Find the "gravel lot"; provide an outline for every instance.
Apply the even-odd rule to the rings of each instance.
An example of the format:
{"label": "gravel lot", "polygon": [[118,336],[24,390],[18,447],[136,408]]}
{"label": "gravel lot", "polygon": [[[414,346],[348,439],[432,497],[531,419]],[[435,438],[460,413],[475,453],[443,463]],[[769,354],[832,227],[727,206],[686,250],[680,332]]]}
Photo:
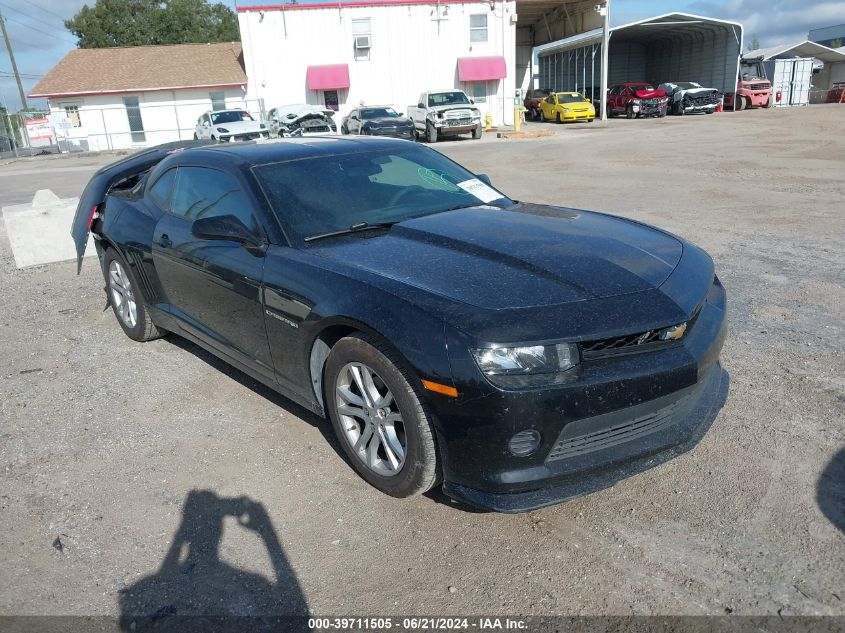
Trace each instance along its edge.
{"label": "gravel lot", "polygon": [[[80,277],[71,262],[15,271],[4,225],[0,223],[0,496],[0,614],[119,614],[123,612],[220,612],[223,602],[237,612],[343,614],[845,614],[845,317],[845,105],[554,127],[553,138],[446,142],[436,147],[518,198],[612,212],[661,226],[707,248],[729,293],[731,330],[722,358],[732,383],[728,402],[701,444],[690,453],[605,491],[560,506],[516,516],[466,512],[438,495],[396,501],[367,486],[338,455],[329,425],[177,337],[138,345],[124,336],[106,304],[96,260],[86,260]],[[27,201],[36,189],[50,187],[61,197],[79,194],[93,171],[113,156],[21,161],[0,167],[0,206]],[[264,506],[265,520],[252,504],[254,523],[244,526],[234,517],[251,503]]]}

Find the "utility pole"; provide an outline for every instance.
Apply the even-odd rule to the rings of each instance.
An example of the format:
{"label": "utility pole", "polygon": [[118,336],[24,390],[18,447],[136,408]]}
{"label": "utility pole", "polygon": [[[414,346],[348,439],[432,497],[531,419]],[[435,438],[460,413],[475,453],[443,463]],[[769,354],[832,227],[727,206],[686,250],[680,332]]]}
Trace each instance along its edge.
{"label": "utility pole", "polygon": [[609,32],[610,16],[610,6],[611,0],[606,0],[604,6],[600,8],[600,14],[604,17],[603,29],[602,48],[601,71],[601,88],[600,97],[602,101],[601,106],[601,118],[603,121],[608,119],[607,106],[608,74],[610,30]]}
{"label": "utility pole", "polygon": [[27,110],[27,103],[26,98],[21,81],[10,40],[9,39],[2,13],[0,13],[0,30],[3,36],[10,60],[13,72],[16,80],[21,102],[21,110]]}

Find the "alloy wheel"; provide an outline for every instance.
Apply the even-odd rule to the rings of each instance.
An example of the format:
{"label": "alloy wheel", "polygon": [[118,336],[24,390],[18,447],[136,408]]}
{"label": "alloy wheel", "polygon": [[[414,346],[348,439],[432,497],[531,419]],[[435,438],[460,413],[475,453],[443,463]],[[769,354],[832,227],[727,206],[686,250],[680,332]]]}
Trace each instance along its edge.
{"label": "alloy wheel", "polygon": [[134,328],[138,322],[137,305],[131,283],[122,266],[118,261],[112,260],[109,266],[109,286],[111,295],[111,299],[116,312],[126,327],[130,328]]}
{"label": "alloy wheel", "polygon": [[379,475],[389,477],[399,473],[404,465],[407,445],[403,419],[391,392],[384,382],[373,369],[362,363],[353,362],[345,365],[337,376],[335,394],[338,415],[343,432],[356,457],[369,469]]}

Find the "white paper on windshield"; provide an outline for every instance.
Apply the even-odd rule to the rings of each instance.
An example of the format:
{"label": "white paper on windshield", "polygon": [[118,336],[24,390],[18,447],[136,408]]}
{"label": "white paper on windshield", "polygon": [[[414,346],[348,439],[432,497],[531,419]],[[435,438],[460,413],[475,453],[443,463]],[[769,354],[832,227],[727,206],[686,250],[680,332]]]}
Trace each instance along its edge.
{"label": "white paper on windshield", "polygon": [[467,192],[479,199],[484,203],[488,203],[498,199],[501,199],[503,196],[485,183],[478,179],[471,179],[456,184],[457,186]]}

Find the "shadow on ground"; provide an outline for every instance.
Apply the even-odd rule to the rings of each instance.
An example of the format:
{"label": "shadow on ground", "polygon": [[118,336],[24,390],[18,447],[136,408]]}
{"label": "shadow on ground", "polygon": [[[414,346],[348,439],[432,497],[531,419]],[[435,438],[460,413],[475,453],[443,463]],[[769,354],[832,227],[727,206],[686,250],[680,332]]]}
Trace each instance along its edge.
{"label": "shadow on ground", "polygon": [[816,499],[819,507],[824,514],[840,531],[845,532],[845,448],[842,448],[830,461],[818,480]]}
{"label": "shadow on ground", "polygon": [[[126,631],[273,630],[306,631],[307,604],[294,571],[289,565],[279,538],[263,505],[247,497],[225,498],[206,490],[192,490],[186,497],[182,510],[182,519],[168,552],[157,571],[120,592],[121,628]],[[272,581],[257,573],[239,569],[221,560],[219,550],[226,517],[234,517],[242,530],[256,532],[267,552],[273,572]],[[239,530],[228,537],[237,539],[245,534]]]}

